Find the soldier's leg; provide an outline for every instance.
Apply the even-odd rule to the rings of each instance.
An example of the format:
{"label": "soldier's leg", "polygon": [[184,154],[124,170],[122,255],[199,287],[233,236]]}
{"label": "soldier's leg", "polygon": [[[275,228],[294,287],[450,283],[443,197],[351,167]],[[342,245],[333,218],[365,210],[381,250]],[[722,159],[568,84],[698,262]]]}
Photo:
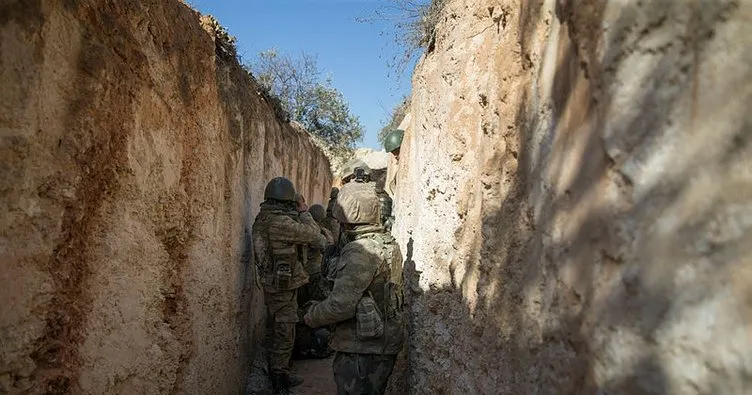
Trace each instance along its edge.
{"label": "soldier's leg", "polygon": [[362,382],[358,369],[357,362],[357,354],[338,352],[336,352],[333,362],[333,368],[334,378],[337,388],[337,395],[343,395],[360,394],[361,390],[360,386]]}
{"label": "soldier's leg", "polygon": [[369,387],[368,389],[370,394],[384,394],[391,374],[393,370],[396,360],[396,355],[387,355],[372,354],[367,355],[368,363],[367,367]]}
{"label": "soldier's leg", "polygon": [[296,326],[295,341],[293,354],[296,358],[301,357],[307,357],[311,348],[311,344],[312,330],[307,326],[303,324],[299,323]]}
{"label": "soldier's leg", "polygon": [[267,302],[268,315],[267,319],[271,320],[272,337],[269,352],[270,369],[273,373],[287,373],[289,370],[291,356],[295,338],[295,326],[298,321],[297,310],[297,299],[296,290],[276,293],[266,293],[265,295]]}
{"label": "soldier's leg", "polygon": [[269,305],[270,301],[270,297],[268,293],[266,293],[264,299],[265,305],[266,303],[267,313],[266,322],[264,335],[263,344],[266,351],[266,359],[271,367],[270,358],[270,353],[273,347],[274,341],[274,316],[270,313],[272,310]]}
{"label": "soldier's leg", "polygon": [[317,328],[312,331],[311,336],[311,355],[316,358],[327,358],[332,352],[329,347],[330,333],[328,329],[324,328]]}
{"label": "soldier's leg", "polygon": [[362,354],[343,353],[337,352],[333,365],[335,382],[338,389],[338,395],[380,395],[384,393],[396,360],[396,355]]}

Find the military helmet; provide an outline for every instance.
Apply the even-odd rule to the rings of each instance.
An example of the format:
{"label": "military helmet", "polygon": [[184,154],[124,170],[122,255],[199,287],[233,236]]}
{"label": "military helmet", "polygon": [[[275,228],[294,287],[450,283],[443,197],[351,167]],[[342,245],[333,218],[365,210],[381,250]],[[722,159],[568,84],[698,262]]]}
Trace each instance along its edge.
{"label": "military helmet", "polygon": [[401,147],[401,145],[404,135],[404,131],[400,129],[395,129],[390,132],[386,135],[384,142],[384,147],[386,152],[392,152]]}
{"label": "military helmet", "polygon": [[265,188],[264,195],[264,200],[270,199],[296,202],[296,192],[293,183],[288,179],[284,177],[277,177],[269,181]]}
{"label": "military helmet", "polygon": [[345,180],[355,175],[356,169],[363,169],[363,175],[370,177],[372,172],[370,168],[366,163],[359,159],[352,159],[343,166],[341,173],[341,179]]}
{"label": "military helmet", "polygon": [[334,217],[341,223],[356,224],[380,224],[380,208],[381,204],[373,183],[348,183],[341,188],[333,212]]}
{"label": "military helmet", "polygon": [[330,199],[336,199],[338,195],[339,191],[340,190],[336,187],[332,187],[331,190],[330,195]]}
{"label": "military helmet", "polygon": [[319,222],[323,221],[326,217],[326,211],[324,207],[322,205],[318,204],[313,204],[315,205],[310,206],[309,210],[308,210],[311,215],[315,221]]}

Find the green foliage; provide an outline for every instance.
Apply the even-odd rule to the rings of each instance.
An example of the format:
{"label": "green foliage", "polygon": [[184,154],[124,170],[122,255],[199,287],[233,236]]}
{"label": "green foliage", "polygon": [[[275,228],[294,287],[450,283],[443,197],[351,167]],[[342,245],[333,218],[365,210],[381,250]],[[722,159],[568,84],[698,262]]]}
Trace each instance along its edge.
{"label": "green foliage", "polygon": [[211,15],[202,15],[200,20],[202,27],[209,33],[214,35],[214,39],[216,48],[216,54],[225,60],[235,60],[237,57],[237,40],[235,36],[231,35],[225,27],[221,25],[217,19]]}
{"label": "green foliage", "polygon": [[389,119],[383,127],[379,130],[377,137],[383,146],[386,137],[389,132],[394,129],[397,129],[407,114],[409,107],[409,97],[405,96],[400,103],[397,104],[393,109]]}
{"label": "green foliage", "polygon": [[354,148],[356,142],[361,141],[363,134],[363,129],[358,118],[350,113],[347,103],[343,95],[333,87],[319,84],[313,87],[311,94],[312,101],[302,109],[300,121],[312,133],[319,137],[338,155],[342,155]]}
{"label": "green foliage", "polygon": [[342,93],[332,86],[331,78],[322,78],[315,56],[303,53],[297,59],[272,49],[260,53],[249,67],[259,83],[271,96],[279,98],[283,109],[290,115],[290,119],[299,123],[326,146],[335,155],[342,156],[350,153],[363,136],[363,128],[358,118],[352,114]]}

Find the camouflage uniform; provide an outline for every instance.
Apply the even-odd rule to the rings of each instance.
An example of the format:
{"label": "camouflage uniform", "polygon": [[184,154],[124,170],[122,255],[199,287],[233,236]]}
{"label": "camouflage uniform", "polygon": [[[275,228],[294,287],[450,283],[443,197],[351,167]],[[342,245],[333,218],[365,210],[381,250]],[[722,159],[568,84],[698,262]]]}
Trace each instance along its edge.
{"label": "camouflage uniform", "polygon": [[[309,322],[313,328],[336,323],[330,343],[331,348],[338,352],[334,365],[334,372],[339,394],[383,394],[397,354],[401,350],[404,338],[402,311],[402,257],[396,241],[378,224],[380,220],[380,206],[373,183],[351,183],[342,187],[334,215],[343,223],[357,224],[343,235],[348,242],[341,251],[336,264],[334,285],[330,295],[323,301],[312,306],[308,312]],[[358,330],[367,323],[356,321],[356,312],[366,296],[371,297],[378,307],[378,315],[383,325],[383,332],[380,336],[364,337]],[[342,213],[348,210],[360,211],[353,217]]]}
{"label": "camouflage uniform", "polygon": [[399,167],[399,161],[398,157],[405,132],[401,129],[394,129],[385,136],[384,143],[384,148],[386,152],[392,153],[387,169],[386,181],[384,187],[384,191],[388,194],[390,198],[394,199],[395,197]]}
{"label": "camouflage uniform", "polygon": [[339,192],[339,188],[333,187],[330,194],[330,199],[327,205],[326,210],[326,216],[321,224],[330,231],[334,239],[334,244],[337,245],[339,241],[340,228],[337,220],[333,216],[332,211],[336,203],[336,198]]}
{"label": "camouflage uniform", "polygon": [[[322,284],[322,263],[325,249],[310,247],[307,256],[308,261],[305,268],[311,281],[304,287],[306,288],[305,301],[312,300],[323,300],[327,295]],[[319,224],[320,232],[327,240],[327,244],[325,248],[333,245],[333,238],[330,232],[325,228]]]}
{"label": "camouflage uniform", "polygon": [[314,219],[306,212],[298,213],[293,202],[285,202],[268,200],[261,204],[261,209],[253,225],[252,232],[255,258],[260,271],[261,280],[265,293],[265,301],[267,308],[267,321],[269,325],[268,338],[269,361],[272,374],[288,374],[295,335],[295,325],[298,321],[297,289],[310,281],[304,268],[306,244],[324,248],[326,241]]}
{"label": "camouflage uniform", "polygon": [[395,197],[397,186],[397,181],[399,169],[399,161],[396,157],[391,156],[388,163],[387,172],[384,188],[384,192],[389,195],[390,198],[394,199]]}
{"label": "camouflage uniform", "polygon": [[[339,243],[340,230],[340,226],[338,222],[331,214],[331,209],[327,209],[327,216],[322,224],[332,235],[334,239],[335,244]],[[334,200],[329,203],[330,207],[334,207],[335,202]]]}
{"label": "camouflage uniform", "polygon": [[323,300],[326,296],[322,282],[322,263],[326,249],[334,244],[334,240],[333,236],[329,230],[325,228],[322,224],[326,217],[325,209],[320,205],[316,204],[311,207],[309,211],[316,222],[319,228],[321,235],[325,237],[327,242],[324,249],[312,246],[307,249],[307,261],[305,269],[309,276],[310,282],[305,287],[300,299],[301,305],[310,300]]}
{"label": "camouflage uniform", "polygon": [[333,364],[334,375],[336,384],[338,389],[337,394],[341,395],[364,394],[383,394],[394,366],[397,354],[365,354],[337,352]]}
{"label": "camouflage uniform", "polygon": [[[321,248],[309,247],[307,255],[307,261],[305,269],[309,277],[309,283],[301,287],[298,292],[298,315],[302,318],[305,313],[304,308],[309,301],[319,301],[325,299],[328,294],[328,290],[325,280],[322,276],[322,263],[324,252]],[[328,347],[329,332],[326,328],[321,328],[314,330],[301,323],[296,325],[296,332],[294,348],[295,355],[306,357],[324,358],[331,354]],[[333,244],[333,240],[330,232],[318,223],[321,234],[327,239],[327,247]]]}
{"label": "camouflage uniform", "polygon": [[357,173],[356,169],[362,169],[362,175],[369,178],[372,172],[372,170],[366,163],[359,159],[356,158],[351,160],[344,164],[340,172],[340,177],[343,184],[346,184],[355,181],[357,177]]}

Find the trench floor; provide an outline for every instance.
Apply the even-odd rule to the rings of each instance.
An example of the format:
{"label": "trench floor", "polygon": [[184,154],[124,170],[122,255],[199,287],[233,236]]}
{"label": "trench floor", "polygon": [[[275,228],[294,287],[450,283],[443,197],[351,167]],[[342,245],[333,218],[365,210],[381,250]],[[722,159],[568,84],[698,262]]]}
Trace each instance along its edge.
{"label": "trench floor", "polygon": [[[325,359],[297,359],[293,358],[291,372],[298,375],[302,376],[304,380],[302,384],[292,389],[292,394],[305,395],[331,395],[336,394],[336,386],[333,379],[332,364],[335,355]],[[266,356],[265,352],[262,347],[255,351],[255,356],[248,379],[245,395],[272,395],[271,383],[268,378]]]}
{"label": "trench floor", "polygon": [[333,355],[325,359],[299,359],[293,360],[292,372],[303,377],[305,381],[299,386],[293,389],[293,394],[306,395],[331,395],[336,394],[336,386],[333,379],[332,364]]}

